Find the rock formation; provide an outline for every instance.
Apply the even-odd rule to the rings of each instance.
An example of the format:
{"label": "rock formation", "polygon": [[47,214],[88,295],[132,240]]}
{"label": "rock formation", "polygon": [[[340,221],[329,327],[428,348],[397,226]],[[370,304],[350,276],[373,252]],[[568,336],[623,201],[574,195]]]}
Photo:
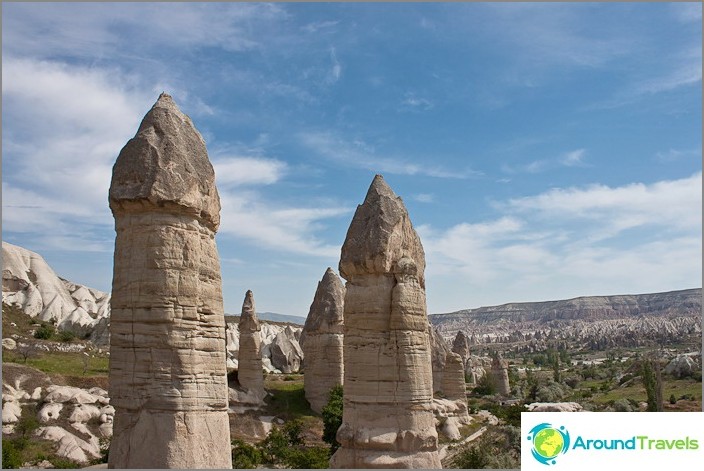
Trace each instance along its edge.
{"label": "rock formation", "polygon": [[[297,339],[301,336],[302,326],[275,324],[260,320],[259,318],[261,345],[262,368],[265,373],[281,373],[285,370],[294,373],[298,372],[303,360],[302,353],[300,357],[293,355],[290,356],[291,363],[287,363],[276,367],[272,362],[272,345],[279,336],[279,342],[283,344],[288,343],[293,344],[290,351],[303,352]],[[227,362],[228,373],[238,370],[239,366],[240,333],[238,323],[229,322],[226,324],[227,352],[228,357]],[[277,361],[283,359],[277,356]],[[284,362],[289,358],[283,358]]]}
{"label": "rock formation", "polygon": [[452,345],[452,352],[459,354],[462,359],[463,363],[466,368],[470,355],[469,341],[462,331],[458,331]]}
{"label": "rock formation", "polygon": [[442,390],[446,398],[455,401],[461,401],[465,403],[467,399],[466,394],[466,390],[464,374],[465,374],[462,359],[457,353],[451,353],[447,355],[443,377]]}
{"label": "rock formation", "polygon": [[497,353],[492,357],[491,373],[491,377],[495,386],[497,393],[507,397],[510,393],[510,388],[508,374],[508,363]]}
{"label": "rock formation", "polygon": [[305,362],[304,386],[306,398],[310,404],[311,409],[319,413],[328,402],[330,389],[343,383],[343,310],[345,289],[340,279],[332,268],[328,268],[318,285],[306,320],[301,339]]}
{"label": "rock formation", "polygon": [[428,335],[430,340],[431,350],[432,366],[433,394],[442,391],[443,377],[447,355],[452,352],[450,346],[433,326],[429,324],[428,327]]}
{"label": "rock formation", "polygon": [[331,468],[440,468],[437,433],[432,408],[432,376],[424,277],[425,261],[423,248],[401,199],[394,194],[381,176],[376,175],[362,204],[357,208],[341,251],[340,273],[347,280],[344,307],[344,399],[343,423],[337,433],[337,439],[341,446],[331,458]]}
{"label": "rock formation", "polygon": [[110,397],[115,410],[114,431],[109,456],[109,468],[231,468],[225,347],[225,328],[219,258],[214,235],[218,228],[220,205],[213,168],[208,158],[205,142],[188,117],[181,112],[168,94],[162,94],[143,120],[136,135],[122,149],[113,168],[109,202],[115,221],[116,236],[111,306]]}
{"label": "rock formation", "polygon": [[54,322],[59,330],[71,331],[81,338],[91,333],[99,322],[109,318],[109,308],[110,294],[70,282],[59,277],[39,254],[3,241],[2,246],[3,257],[2,294],[3,302],[16,305],[29,316],[45,322]]}
{"label": "rock formation", "polygon": [[252,290],[247,290],[245,297],[239,322],[240,342],[238,365],[238,380],[240,388],[245,393],[238,396],[237,402],[258,404],[265,397],[261,347],[261,330],[259,321],[256,314]]}
{"label": "rock formation", "polygon": [[271,354],[271,360],[272,366],[283,373],[292,373],[300,370],[303,362],[304,355],[300,345],[296,339],[294,330],[288,325],[284,331],[277,335],[269,347]]}

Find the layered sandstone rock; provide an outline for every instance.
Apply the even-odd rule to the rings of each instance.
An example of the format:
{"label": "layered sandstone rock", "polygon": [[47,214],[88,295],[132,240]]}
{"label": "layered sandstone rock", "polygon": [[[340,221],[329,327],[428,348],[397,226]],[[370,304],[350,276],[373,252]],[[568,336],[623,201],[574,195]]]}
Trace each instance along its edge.
{"label": "layered sandstone rock", "polygon": [[306,398],[310,404],[311,409],[319,413],[328,402],[330,389],[343,383],[343,317],[344,297],[345,289],[340,279],[332,268],[328,268],[318,286],[305,323],[301,339],[305,362],[304,386]]}
{"label": "layered sandstone rock", "polygon": [[238,378],[239,386],[246,393],[238,398],[236,402],[245,403],[259,403],[265,397],[263,374],[261,343],[261,329],[259,320],[256,313],[252,290],[248,290],[245,295],[239,325],[240,339],[238,365]]}
{"label": "layered sandstone rock", "polygon": [[497,393],[506,396],[510,395],[510,388],[508,374],[508,364],[498,353],[492,358],[491,373],[492,377]]}
{"label": "layered sandstone rock", "polygon": [[136,135],[122,149],[114,166],[109,196],[110,207],[115,218],[116,237],[111,305],[110,398],[116,411],[109,460],[109,468],[230,468],[231,464],[225,348],[225,332],[219,259],[214,235],[219,225],[220,205],[213,168],[208,158],[204,141],[188,117],[179,110],[170,96],[163,93],[143,120]]}
{"label": "layered sandstone rock", "polygon": [[428,334],[430,341],[431,348],[432,368],[433,390],[434,394],[442,390],[443,378],[443,374],[445,369],[446,359],[448,354],[452,353],[450,346],[448,344],[436,329],[430,323],[428,326]]}
{"label": "layered sandstone rock", "polygon": [[341,445],[331,459],[332,468],[440,468],[438,441],[432,407],[432,383],[431,356],[425,298],[424,270],[425,266],[424,251],[401,199],[395,194],[378,174],[370,187],[363,204],[357,208],[341,251],[340,273],[347,280],[344,307],[344,401],[343,422],[336,435]]}
{"label": "layered sandstone rock", "polygon": [[452,352],[460,355],[464,364],[465,368],[470,357],[470,353],[469,340],[462,331],[458,331],[452,345]]}

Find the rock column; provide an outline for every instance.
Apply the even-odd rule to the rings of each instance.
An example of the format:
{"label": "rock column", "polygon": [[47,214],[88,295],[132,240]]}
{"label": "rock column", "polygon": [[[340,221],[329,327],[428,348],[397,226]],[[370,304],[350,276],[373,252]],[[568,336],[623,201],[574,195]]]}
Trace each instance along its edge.
{"label": "rock column", "polygon": [[394,194],[381,176],[376,175],[362,204],[357,208],[342,248],[339,273],[347,280],[344,308],[344,401],[343,422],[336,436],[341,445],[331,459],[332,468],[441,468],[432,405],[432,370],[424,280],[425,259],[420,239],[413,228],[402,200]]}
{"label": "rock column", "polygon": [[258,403],[265,395],[264,387],[263,370],[261,346],[261,327],[255,309],[252,290],[246,292],[239,323],[240,345],[238,359],[238,381],[242,389],[244,389],[248,397]]}
{"label": "rock column", "polygon": [[304,326],[301,340],[305,363],[304,386],[306,398],[314,411],[320,413],[328,401],[330,391],[334,386],[343,384],[343,310],[345,289],[340,279],[332,268],[328,268],[322,279],[319,283]]}
{"label": "rock column", "polygon": [[510,393],[510,388],[508,374],[508,364],[498,353],[492,358],[491,373],[496,389],[497,393],[507,397]]}
{"label": "rock column", "polygon": [[109,454],[109,468],[230,468],[231,463],[225,347],[225,328],[219,259],[214,235],[218,228],[220,205],[213,168],[209,161],[204,141],[188,117],[181,112],[168,94],[162,94],[143,120],[136,135],[122,149],[113,168],[109,202],[115,221],[116,234],[111,312],[111,335],[109,380],[111,404],[115,407],[114,433]]}

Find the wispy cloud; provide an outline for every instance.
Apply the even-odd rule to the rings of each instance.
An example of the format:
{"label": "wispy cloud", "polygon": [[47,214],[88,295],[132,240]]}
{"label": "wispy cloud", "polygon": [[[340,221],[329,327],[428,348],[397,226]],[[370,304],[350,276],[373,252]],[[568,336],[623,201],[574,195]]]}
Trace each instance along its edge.
{"label": "wispy cloud", "polygon": [[340,165],[355,167],[382,173],[405,175],[421,175],[439,178],[463,179],[480,175],[480,172],[469,169],[454,171],[438,166],[430,166],[409,161],[393,156],[379,155],[372,146],[359,139],[348,141],[331,133],[321,132],[307,132],[298,134],[302,144],[317,155]]}
{"label": "wispy cloud", "polygon": [[339,21],[335,20],[329,20],[327,21],[313,22],[302,26],[301,30],[307,33],[313,34],[314,33],[328,32],[340,23]]}
{"label": "wispy cloud", "polygon": [[509,174],[524,173],[536,174],[560,167],[583,167],[588,165],[584,160],[587,152],[584,148],[578,149],[566,152],[556,158],[535,160],[521,165],[516,165],[504,164],[500,167],[502,171]]}
{"label": "wispy cloud", "polygon": [[655,155],[655,160],[662,163],[667,163],[681,160],[685,159],[696,158],[701,158],[701,149],[675,149],[671,148],[666,151],[658,151]]}
{"label": "wispy cloud", "polygon": [[325,257],[334,257],[339,255],[339,246],[326,243],[316,235],[325,227],[325,220],[352,213],[353,209],[341,206],[331,207],[301,207],[283,206],[278,203],[266,203],[258,193],[226,190],[221,193],[221,202],[222,208],[220,233],[246,240],[263,248],[288,253]]}
{"label": "wispy cloud", "polygon": [[425,203],[430,203],[434,202],[435,198],[435,195],[430,193],[420,193],[412,196],[413,199],[418,202]]}
{"label": "wispy cloud", "polygon": [[497,205],[503,216],[484,222],[458,224],[442,231],[424,225],[419,228],[428,259],[428,268],[436,284],[428,289],[440,295],[444,281],[459,276],[469,281],[467,288],[477,292],[476,305],[494,304],[507,296],[516,300],[542,300],[593,294],[638,293],[701,286],[702,177],[699,173],[684,179],[643,184],[638,183],[612,188],[600,185],[584,188],[557,189],[534,196],[509,200]]}
{"label": "wispy cloud", "polygon": [[213,164],[215,171],[218,186],[227,187],[231,186],[271,184],[275,183],[283,177],[287,168],[287,163],[278,160],[253,157],[226,157],[220,156],[213,159]]}
{"label": "wispy cloud", "polygon": [[432,109],[434,106],[433,102],[426,98],[418,96],[415,92],[407,92],[404,98],[401,103],[401,110],[406,111],[426,111]]}
{"label": "wispy cloud", "polygon": [[333,83],[337,82],[340,78],[342,73],[342,67],[340,63],[337,58],[335,48],[331,48],[330,53],[331,64],[331,68],[328,77],[328,82]]}

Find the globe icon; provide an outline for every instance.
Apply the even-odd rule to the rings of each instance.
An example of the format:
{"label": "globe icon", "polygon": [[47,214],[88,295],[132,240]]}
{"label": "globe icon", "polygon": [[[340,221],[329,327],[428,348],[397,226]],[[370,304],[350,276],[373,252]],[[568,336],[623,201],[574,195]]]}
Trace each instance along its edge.
{"label": "globe icon", "polygon": [[544,458],[549,459],[556,457],[562,450],[564,446],[564,440],[562,434],[557,430],[553,428],[545,428],[537,433],[533,438],[534,449],[538,454]]}

